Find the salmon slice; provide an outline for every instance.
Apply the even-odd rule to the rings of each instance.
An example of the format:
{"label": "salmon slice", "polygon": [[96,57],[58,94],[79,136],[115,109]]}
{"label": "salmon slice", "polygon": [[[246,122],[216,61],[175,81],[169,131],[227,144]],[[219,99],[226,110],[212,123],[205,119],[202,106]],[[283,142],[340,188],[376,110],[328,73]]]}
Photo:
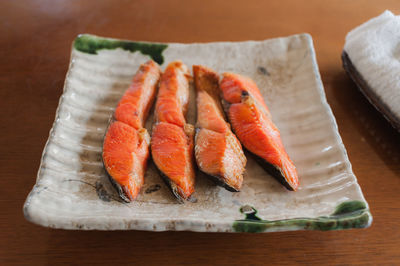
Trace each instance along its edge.
{"label": "salmon slice", "polygon": [[219,77],[217,73],[207,67],[201,66],[193,66],[194,80],[197,93],[197,120],[195,142],[195,156],[197,164],[200,170],[215,180],[217,184],[221,185],[230,191],[239,191],[243,182],[243,174],[245,170],[246,158],[244,154],[240,143],[236,137],[231,131],[229,125],[225,120],[219,96]]}
{"label": "salmon slice", "polygon": [[256,84],[248,78],[237,74],[229,73],[224,73],[220,85],[223,94],[225,109],[235,133],[245,148],[255,155],[257,160],[263,168],[273,176],[289,190],[296,191],[299,185],[297,171],[293,163],[286,152],[281,140],[280,133],[271,119],[270,113]]}
{"label": "salmon slice", "polygon": [[194,187],[195,175],[193,165],[193,144],[194,128],[190,125],[186,124],[184,128],[165,122],[160,122],[155,125],[153,129],[151,142],[152,156],[154,162],[161,173],[164,179],[170,187],[174,195],[181,200],[188,200],[194,191]]}
{"label": "salmon slice", "polygon": [[161,73],[158,64],[151,60],[141,65],[135,76],[131,84],[119,102],[105,134],[102,153],[103,163],[111,181],[111,182],[118,192],[120,198],[127,202],[134,200],[137,196],[144,182],[144,175],[149,155],[150,136],[144,126],[149,111],[153,103]]}
{"label": "salmon slice", "polygon": [[193,160],[193,147],[194,127],[186,122],[185,117],[189,100],[189,83],[190,75],[187,66],[179,61],[174,61],[168,65],[161,77],[160,84],[155,110],[155,114],[156,122],[152,129],[151,147],[152,157],[155,164],[161,173],[161,175],[169,186],[176,197],[182,202],[185,200],[190,200],[194,191],[195,175]]}
{"label": "salmon slice", "polygon": [[179,61],[174,61],[169,64],[162,75],[160,83],[160,89],[157,96],[157,101],[155,111],[156,121],[170,123],[182,127],[186,124],[185,116],[189,100],[189,81],[190,75],[187,66]]}

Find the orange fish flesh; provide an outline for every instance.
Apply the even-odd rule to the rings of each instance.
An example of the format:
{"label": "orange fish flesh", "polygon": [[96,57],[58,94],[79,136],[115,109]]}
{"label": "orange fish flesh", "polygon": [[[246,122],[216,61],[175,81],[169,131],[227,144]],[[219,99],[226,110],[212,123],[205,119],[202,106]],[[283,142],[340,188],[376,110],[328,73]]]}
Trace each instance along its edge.
{"label": "orange fish flesh", "polygon": [[246,158],[244,154],[240,143],[234,134],[231,132],[229,124],[225,120],[223,110],[220,102],[219,91],[219,75],[212,70],[203,66],[198,65],[193,66],[194,80],[197,93],[197,120],[195,142],[195,156],[197,164],[200,170],[212,178],[220,185],[231,191],[239,191],[243,182],[243,174],[245,170]]}
{"label": "orange fish flesh", "polygon": [[257,86],[251,79],[234,73],[224,73],[220,85],[222,91],[224,102],[224,106],[230,122],[235,133],[241,142],[247,150],[254,154],[257,160],[263,168],[273,176],[289,190],[296,191],[299,185],[298,176],[296,168],[286,152],[281,140],[280,133],[271,119],[271,115]]}
{"label": "orange fish flesh", "polygon": [[194,190],[195,178],[195,174],[193,162],[193,147],[194,127],[186,122],[185,117],[189,100],[189,85],[190,75],[187,66],[179,61],[174,61],[167,66],[161,77],[160,84],[155,110],[155,116],[156,122],[152,129],[151,148],[152,158],[164,179],[171,189],[174,195],[182,202],[185,200],[190,200]]}
{"label": "orange fish flesh", "polygon": [[144,182],[144,175],[149,155],[150,136],[144,126],[149,111],[154,101],[155,96],[161,72],[158,64],[151,60],[141,65],[135,76],[131,84],[119,102],[112,118],[111,119],[104,139],[102,156],[104,166],[112,183],[118,192],[120,198],[127,202],[134,200],[137,196]]}

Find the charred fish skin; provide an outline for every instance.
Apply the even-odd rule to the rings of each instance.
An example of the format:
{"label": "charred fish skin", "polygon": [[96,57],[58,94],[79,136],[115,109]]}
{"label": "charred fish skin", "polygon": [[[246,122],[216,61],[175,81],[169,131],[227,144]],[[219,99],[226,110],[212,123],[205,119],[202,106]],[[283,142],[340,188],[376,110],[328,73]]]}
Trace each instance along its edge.
{"label": "charred fish skin", "polygon": [[227,184],[224,179],[221,178],[221,176],[214,175],[207,173],[203,171],[200,171],[204,174],[217,185],[224,188],[225,189],[231,192],[240,192],[240,189],[238,189],[234,187]]}
{"label": "charred fish skin", "polygon": [[195,156],[198,167],[203,173],[217,184],[232,192],[239,192],[242,185],[245,166],[247,161],[239,141],[231,131],[229,123],[226,120],[220,98],[219,79],[219,74],[207,67],[199,65],[193,65],[194,81],[197,94],[197,119],[195,141]]}
{"label": "charred fish skin", "polygon": [[162,177],[178,201],[190,201],[194,192],[195,175],[193,155],[194,130],[192,126],[186,122],[185,116],[187,111],[189,99],[189,85],[191,78],[188,68],[180,61],[172,61],[166,68],[161,77],[160,84],[155,110],[155,123],[152,130],[151,147],[151,154],[154,162]]}
{"label": "charred fish skin", "polygon": [[148,132],[143,126],[154,100],[161,72],[158,64],[151,60],[140,66],[133,78],[130,86],[121,98],[111,118],[107,127],[103,142],[102,157],[103,165],[111,183],[118,193],[119,197],[125,202],[133,201],[137,197],[144,182],[144,176],[149,156],[149,150],[150,138]]}
{"label": "charred fish skin", "polygon": [[183,204],[186,202],[184,201],[189,201],[190,197],[189,198],[183,197],[184,193],[180,190],[176,184],[170,180],[168,176],[167,176],[156,166],[157,171],[158,171],[161,178],[173,195],[176,199],[178,203]]}
{"label": "charred fish skin", "polygon": [[220,85],[222,91],[224,111],[225,111],[236,135],[249,153],[253,155],[256,160],[263,168],[267,172],[282,184],[286,188],[291,191],[296,191],[299,185],[297,171],[293,163],[286,152],[281,140],[279,131],[272,121],[270,112],[263,99],[255,83],[248,78],[232,73],[224,73]]}
{"label": "charred fish skin", "polygon": [[268,173],[273,177],[280,183],[288,190],[291,191],[295,191],[293,187],[288,183],[285,177],[282,173],[282,170],[275,165],[272,164],[268,162],[264,159],[247,150],[252,156],[259,165]]}
{"label": "charred fish skin", "polygon": [[107,174],[108,178],[109,178],[110,182],[116,191],[117,191],[118,195],[123,202],[128,203],[132,201],[134,199],[130,198],[129,193],[126,188],[124,188],[115,181],[106,170]]}

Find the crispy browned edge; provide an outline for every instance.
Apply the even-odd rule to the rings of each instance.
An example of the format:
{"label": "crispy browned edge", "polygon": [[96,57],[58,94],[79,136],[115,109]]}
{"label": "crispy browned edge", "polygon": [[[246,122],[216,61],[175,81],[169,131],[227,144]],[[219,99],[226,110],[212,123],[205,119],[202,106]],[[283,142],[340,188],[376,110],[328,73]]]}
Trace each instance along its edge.
{"label": "crispy browned edge", "polygon": [[357,86],[362,93],[367,99],[389,122],[392,126],[400,132],[400,118],[394,113],[389,108],[371,88],[353,64],[346,51],[343,50],[342,55],[342,59],[343,67],[347,73]]}

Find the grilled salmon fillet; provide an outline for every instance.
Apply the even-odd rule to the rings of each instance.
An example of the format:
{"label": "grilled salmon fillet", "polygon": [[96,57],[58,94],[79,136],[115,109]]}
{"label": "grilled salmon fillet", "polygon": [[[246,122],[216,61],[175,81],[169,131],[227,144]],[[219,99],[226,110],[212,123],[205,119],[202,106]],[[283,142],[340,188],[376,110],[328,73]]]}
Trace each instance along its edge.
{"label": "grilled salmon fillet", "polygon": [[194,127],[186,122],[185,117],[189,100],[189,84],[190,76],[188,68],[180,61],[174,61],[167,66],[161,77],[159,90],[155,110],[155,116],[156,122],[153,127],[151,141],[151,151],[153,160],[167,184],[169,185],[174,195],[182,202],[190,199],[194,191],[195,177],[193,153],[193,149]]}
{"label": "grilled salmon fillet", "polygon": [[144,182],[144,175],[149,155],[150,136],[144,126],[149,111],[153,103],[161,73],[159,66],[154,61],[150,60],[140,66],[130,86],[121,98],[111,119],[104,138],[102,156],[104,166],[112,183],[117,190],[120,197],[127,202],[134,200],[137,196]]}
{"label": "grilled salmon fillet", "polygon": [[195,140],[195,157],[199,169],[215,180],[220,185],[231,191],[239,191],[243,182],[243,174],[245,170],[246,158],[244,154],[240,143],[236,137],[231,131],[230,126],[225,120],[223,111],[220,100],[219,75],[212,70],[204,66],[193,65],[194,81],[197,94],[197,120]]}
{"label": "grilled salmon fillet", "polygon": [[263,168],[272,175],[289,190],[296,191],[299,185],[298,176],[296,168],[286,152],[281,140],[280,133],[271,118],[270,112],[255,82],[248,78],[234,73],[224,73],[220,85],[223,96],[225,110],[228,116],[234,132],[246,149],[255,155],[257,160]]}

